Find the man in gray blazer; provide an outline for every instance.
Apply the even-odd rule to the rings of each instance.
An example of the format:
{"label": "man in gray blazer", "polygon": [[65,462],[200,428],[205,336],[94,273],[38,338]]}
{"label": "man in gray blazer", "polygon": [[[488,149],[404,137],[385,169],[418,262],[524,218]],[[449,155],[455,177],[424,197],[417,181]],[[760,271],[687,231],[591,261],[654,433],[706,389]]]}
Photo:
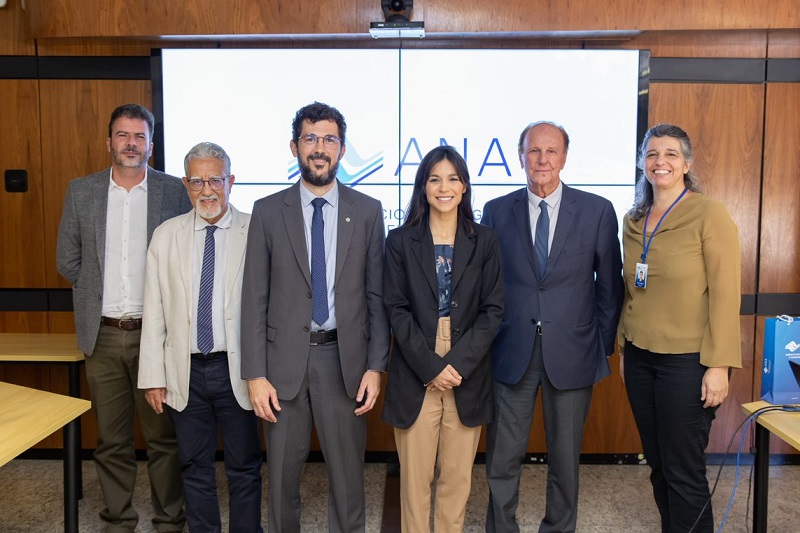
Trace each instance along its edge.
{"label": "man in gray blazer", "polygon": [[363,468],[366,433],[365,414],[374,407],[388,359],[389,330],[382,300],[382,280],[384,229],[381,203],[342,184],[336,178],[339,161],[345,153],[346,124],[339,110],[316,102],[297,111],[290,147],[301,169],[301,179],[291,187],[256,202],[249,227],[242,296],[242,377],[248,380],[249,393],[256,415],[264,420],[269,476],[269,531],[298,533],[300,526],[300,476],[309,451],[311,427],[314,423],[329,471],[329,530],[336,532],[365,531]]}
{"label": "man in gray blazer", "polygon": [[181,530],[185,521],[174,431],[168,417],[154,413],[137,387],[146,249],[154,230],[161,222],[191,210],[191,204],[179,179],[154,170],[147,165],[152,149],[154,118],[148,109],[136,104],[127,104],[114,109],[110,118],[107,145],[112,161],[111,168],[71,181],[66,196],[57,240],[57,269],[72,285],[78,347],[86,354],[86,373],[98,425],[98,442],[94,457],[106,507],[99,513],[108,531],[132,532],[139,520],[131,504],[137,469],[134,442],[134,415],[138,411],[143,435],[147,444],[155,529],[160,532]]}
{"label": "man in gray blazer", "polygon": [[559,180],[566,161],[570,138],[562,127],[546,121],[526,126],[519,139],[519,159],[528,181],[527,187],[486,203],[482,223],[495,229],[501,247],[505,293],[505,315],[492,347],[492,369],[495,385],[496,417],[487,427],[486,465],[490,494],[486,523],[486,532],[519,532],[516,516],[521,468],[527,447],[537,394],[541,387],[548,466],[546,506],[539,533],[567,533],[575,530],[577,517],[579,456],[594,383],[610,374],[607,357],[613,353],[623,294],[617,220],[612,204],[604,198],[568,187]]}
{"label": "man in gray blazer", "polygon": [[193,147],[184,158],[185,177],[184,182],[195,209],[158,226],[148,249],[138,387],[146,390],[146,400],[157,413],[167,412],[175,427],[186,502],[187,521],[190,531],[221,532],[221,521],[216,488],[215,459],[219,431],[222,437],[229,492],[230,530],[255,533],[261,531],[261,475],[262,457],[258,423],[249,400],[246,382],[241,379],[240,358],[240,324],[242,277],[249,215],[237,211],[227,200],[236,177],[231,173],[229,155],[215,143],[203,142]]}

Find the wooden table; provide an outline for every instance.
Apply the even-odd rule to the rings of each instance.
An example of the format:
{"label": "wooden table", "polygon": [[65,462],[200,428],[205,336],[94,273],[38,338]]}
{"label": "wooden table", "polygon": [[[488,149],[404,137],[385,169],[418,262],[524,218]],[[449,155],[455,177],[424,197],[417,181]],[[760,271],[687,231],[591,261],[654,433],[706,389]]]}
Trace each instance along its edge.
{"label": "wooden table", "polygon": [[[0,411],[0,467],[35,444],[75,419],[92,407],[90,401],[0,382],[0,403],[3,407]],[[64,492],[65,496],[64,527],[67,533],[78,533],[78,498],[75,489],[75,480],[71,478],[80,465],[75,463],[76,454],[73,448],[75,441],[65,437],[64,472]]]}
{"label": "wooden table", "polygon": [[[773,411],[762,414],[756,419],[755,434],[756,447],[755,464],[755,475],[753,493],[753,533],[767,533],[768,494],[769,482],[769,456],[770,434],[774,434],[790,445],[800,450],[800,406],[790,406],[798,408],[795,412]],[[748,417],[760,409],[773,405],[763,400],[742,405],[742,410]]]}
{"label": "wooden table", "polygon": [[[76,335],[72,334],[28,333],[0,333],[0,362],[46,364],[66,364],[68,368],[68,390],[71,397],[80,399],[80,367],[84,361],[84,355],[77,347]],[[73,491],[76,499],[82,498],[82,475],[80,467],[81,439],[81,420],[77,417],[66,425],[64,433],[64,447],[72,456],[69,461],[65,461],[65,478],[72,482],[70,486],[65,488],[65,497],[72,498]],[[73,469],[67,472],[67,468]]]}

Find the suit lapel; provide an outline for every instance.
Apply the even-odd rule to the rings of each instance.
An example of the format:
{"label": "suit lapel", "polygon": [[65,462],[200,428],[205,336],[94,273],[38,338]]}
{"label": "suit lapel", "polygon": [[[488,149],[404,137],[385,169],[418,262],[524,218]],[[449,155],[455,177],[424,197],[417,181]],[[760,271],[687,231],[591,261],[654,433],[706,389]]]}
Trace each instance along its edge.
{"label": "suit lapel", "polygon": [[514,204],[512,205],[513,217],[515,219],[517,230],[520,236],[520,241],[525,255],[534,274],[538,276],[537,271],[531,232],[531,225],[528,204],[528,196],[527,189],[521,189],[516,196]]}
{"label": "suit lapel", "polygon": [[474,251],[475,246],[474,233],[472,237],[467,236],[463,228],[459,225],[456,235],[454,253],[454,259],[452,268],[451,287],[451,294],[454,292],[469,261]]}
{"label": "suit lapel", "polygon": [[178,262],[179,272],[183,288],[183,294],[187,295],[186,300],[186,304],[187,316],[191,317],[192,313],[193,289],[192,285],[193,273],[193,257],[195,211],[193,210],[182,217],[180,230],[175,235],[175,245],[178,255]]}
{"label": "suit lapel", "polygon": [[92,197],[92,211],[94,215],[94,220],[96,243],[96,247],[100,269],[100,280],[104,279],[105,272],[104,271],[105,264],[104,262],[108,203],[110,171],[98,173],[98,179],[93,186]]}
{"label": "suit lapel", "polygon": [[345,263],[352,239],[355,227],[357,211],[354,204],[354,199],[350,193],[350,189],[340,182],[336,184],[339,188],[339,203],[337,229],[336,260],[334,283],[337,284]]}
{"label": "suit lapel", "polygon": [[575,217],[576,212],[575,199],[572,189],[563,184],[561,204],[556,224],[556,227],[548,259],[545,275],[548,273],[551,267],[556,261],[563,249]]}
{"label": "suit lapel", "polygon": [[163,179],[152,169],[148,166],[147,171],[147,243],[149,244],[155,229],[161,222],[161,216],[163,196],[163,187],[164,189]]}
{"label": "suit lapel", "polygon": [[411,235],[411,249],[414,256],[419,265],[420,269],[432,292],[436,301],[438,301],[438,282],[436,272],[434,246],[430,232],[426,224],[419,225],[415,233]]}
{"label": "suit lapel", "polygon": [[284,197],[284,207],[282,213],[286,231],[289,238],[290,245],[306,281],[311,288],[309,257],[306,246],[303,215],[299,189],[300,185],[299,181],[294,185],[288,189]]}
{"label": "suit lapel", "polygon": [[226,268],[225,293],[225,308],[227,309],[234,288],[238,273],[242,267],[244,254],[240,252],[246,248],[246,242],[247,234],[246,223],[240,215],[231,205],[232,219],[226,254],[227,261]]}

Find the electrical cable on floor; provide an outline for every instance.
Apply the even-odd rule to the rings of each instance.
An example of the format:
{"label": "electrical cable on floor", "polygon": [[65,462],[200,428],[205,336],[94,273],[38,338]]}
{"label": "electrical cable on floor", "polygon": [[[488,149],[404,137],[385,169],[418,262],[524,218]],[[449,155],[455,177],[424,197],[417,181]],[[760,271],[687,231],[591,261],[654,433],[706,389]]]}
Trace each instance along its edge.
{"label": "electrical cable on floor", "polygon": [[[800,406],[790,405],[769,405],[755,411],[741,422],[737,427],[732,434],[718,469],[709,497],[700,511],[697,518],[687,533],[693,533],[695,528],[701,519],[706,509],[710,504],[716,490],[724,466],[736,436],[741,429],[742,432],[739,448],[737,453],[736,470],[736,475],[730,499],[717,533],[721,531],[725,524],[725,522],[735,496],[739,473],[741,450],[746,433],[751,423],[764,413],[778,411],[795,412],[800,410]],[[749,502],[749,489],[748,491],[748,504]]]}

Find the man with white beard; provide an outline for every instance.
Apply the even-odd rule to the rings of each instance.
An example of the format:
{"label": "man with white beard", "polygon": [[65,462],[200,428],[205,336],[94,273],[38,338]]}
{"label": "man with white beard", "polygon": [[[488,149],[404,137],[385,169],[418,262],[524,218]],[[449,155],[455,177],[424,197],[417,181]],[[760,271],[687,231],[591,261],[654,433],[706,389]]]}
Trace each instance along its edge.
{"label": "man with white beard", "polygon": [[175,428],[181,472],[184,484],[187,519],[190,531],[221,532],[221,526],[215,476],[215,457],[218,427],[221,431],[230,500],[230,531],[261,532],[261,472],[262,457],[257,420],[248,396],[247,383],[240,378],[240,330],[242,275],[250,215],[238,212],[228,201],[231,188],[235,180],[227,153],[215,143],[203,142],[193,147],[185,157],[183,182],[194,207],[193,211],[169,221],[157,228],[148,251],[145,281],[144,308],[138,384],[155,413],[167,412]]}

